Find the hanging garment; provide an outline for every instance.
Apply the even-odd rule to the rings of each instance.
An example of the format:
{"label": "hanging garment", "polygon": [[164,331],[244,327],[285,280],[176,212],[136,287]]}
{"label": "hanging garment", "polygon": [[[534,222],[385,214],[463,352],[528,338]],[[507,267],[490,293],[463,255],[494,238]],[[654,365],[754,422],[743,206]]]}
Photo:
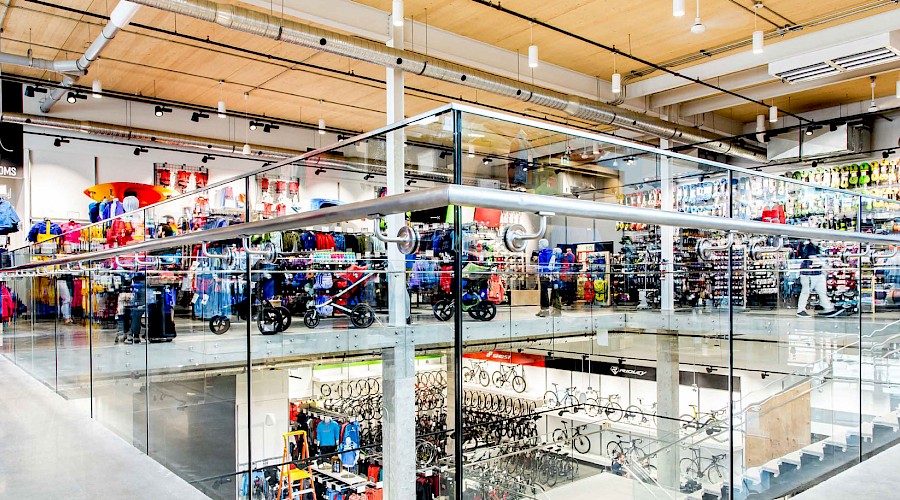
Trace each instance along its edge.
{"label": "hanging garment", "polygon": [[9,201],[4,199],[0,199],[0,235],[6,235],[20,231],[19,230],[20,219]]}
{"label": "hanging garment", "polygon": [[81,230],[82,226],[78,223],[73,221],[69,221],[69,222],[62,224],[61,227],[64,235],[63,240],[68,243],[79,243],[81,240]]}
{"label": "hanging garment", "polygon": [[61,235],[63,231],[59,225],[48,220],[36,223],[32,226],[27,236],[27,240],[31,242],[40,242],[49,239],[54,235]]}

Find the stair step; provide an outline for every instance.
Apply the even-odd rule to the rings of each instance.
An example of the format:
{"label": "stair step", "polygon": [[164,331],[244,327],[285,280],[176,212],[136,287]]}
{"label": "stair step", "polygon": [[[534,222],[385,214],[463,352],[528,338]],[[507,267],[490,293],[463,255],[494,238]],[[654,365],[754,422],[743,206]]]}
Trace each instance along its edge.
{"label": "stair step", "polygon": [[777,459],[774,459],[764,464],[760,467],[761,471],[769,472],[771,474],[775,477],[778,477],[780,473],[779,463]]}
{"label": "stair step", "polygon": [[800,468],[802,464],[802,454],[799,450],[788,454],[784,456],[780,459],[782,462],[790,464]]}

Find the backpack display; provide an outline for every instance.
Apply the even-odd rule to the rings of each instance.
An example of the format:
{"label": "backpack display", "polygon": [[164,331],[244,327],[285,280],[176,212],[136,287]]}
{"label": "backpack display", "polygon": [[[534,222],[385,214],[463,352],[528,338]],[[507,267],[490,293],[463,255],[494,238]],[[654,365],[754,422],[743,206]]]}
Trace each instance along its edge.
{"label": "backpack display", "polygon": [[487,295],[487,300],[496,304],[500,304],[505,299],[505,287],[502,280],[498,274],[492,274],[489,280]]}

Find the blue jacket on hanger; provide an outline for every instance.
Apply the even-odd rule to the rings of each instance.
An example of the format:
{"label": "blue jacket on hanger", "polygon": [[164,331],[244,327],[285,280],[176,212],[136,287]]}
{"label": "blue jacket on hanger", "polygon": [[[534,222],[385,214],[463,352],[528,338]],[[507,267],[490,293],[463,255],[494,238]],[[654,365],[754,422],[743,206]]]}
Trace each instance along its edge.
{"label": "blue jacket on hanger", "polygon": [[37,242],[37,234],[46,234],[48,231],[48,223],[49,225],[49,234],[56,235],[61,235],[63,232],[61,228],[58,224],[48,221],[42,221],[34,224],[31,228],[27,236],[27,240],[31,242]]}
{"label": "blue jacket on hanger", "polygon": [[19,228],[20,219],[10,202],[4,199],[0,199],[0,235],[4,235],[20,231]]}

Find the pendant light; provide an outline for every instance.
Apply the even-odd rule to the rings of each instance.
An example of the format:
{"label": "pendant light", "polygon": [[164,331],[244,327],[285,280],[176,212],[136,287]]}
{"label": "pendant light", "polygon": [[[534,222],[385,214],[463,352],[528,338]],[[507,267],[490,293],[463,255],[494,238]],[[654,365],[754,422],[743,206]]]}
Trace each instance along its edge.
{"label": "pendant light", "polygon": [[393,26],[398,27],[403,27],[404,21],[403,0],[393,0],[392,5],[392,13],[391,17]]}
{"label": "pendant light", "polygon": [[539,66],[538,46],[535,45],[533,41],[533,22],[530,29],[531,31],[531,43],[528,49],[528,64],[530,68],[535,68]]}
{"label": "pendant light", "polygon": [[470,144],[468,148],[468,155],[466,155],[470,158],[474,158],[475,156],[475,146]]}
{"label": "pendant light", "polygon": [[896,83],[896,98],[900,99],[900,79],[898,79]]}
{"label": "pendant light", "polygon": [[769,107],[769,122],[772,123],[776,123],[778,120],[778,110],[777,106],[773,105]]}
{"label": "pendant light", "polygon": [[323,118],[318,120],[318,132],[320,135],[324,135],[326,131],[326,123],[324,119]]}
{"label": "pendant light", "polygon": [[217,114],[219,118],[227,118],[226,109],[226,105],[223,99],[223,91],[224,81],[219,80],[219,99],[217,109]]}
{"label": "pendant light", "polygon": [[[249,155],[251,151],[249,144],[249,131],[250,129],[248,125],[248,129],[245,129],[245,143],[242,149],[242,153],[245,155]],[[244,95],[245,107],[245,115],[249,115],[248,110],[249,93],[245,91]],[[251,119],[250,124],[252,127],[253,122]]]}
{"label": "pendant light", "polygon": [[875,97],[876,77],[874,76],[869,77],[871,81],[870,85],[871,89],[871,104],[869,108],[868,107],[868,112],[872,113],[879,111],[875,101]]}
{"label": "pendant light", "polygon": [[763,7],[762,2],[758,1],[754,3],[754,30],[752,34],[752,54],[762,54],[764,51],[764,31],[757,29],[758,15],[758,10]]}
{"label": "pendant light", "polygon": [[95,98],[102,98],[102,84],[101,82],[98,78],[97,80],[93,80],[92,85],[92,96]]}
{"label": "pendant light", "polygon": [[616,54],[614,51],[613,55],[614,71],[611,78],[611,89],[612,93],[617,94],[621,93],[621,74],[617,72],[616,58]]}
{"label": "pendant light", "polygon": [[696,15],[694,23],[691,28],[691,32],[695,34],[701,34],[705,32],[706,28],[704,24],[702,24],[700,14],[700,0],[696,0]]}
{"label": "pendant light", "polygon": [[685,0],[673,0],[673,10],[672,15],[675,17],[683,17],[685,14]]}

